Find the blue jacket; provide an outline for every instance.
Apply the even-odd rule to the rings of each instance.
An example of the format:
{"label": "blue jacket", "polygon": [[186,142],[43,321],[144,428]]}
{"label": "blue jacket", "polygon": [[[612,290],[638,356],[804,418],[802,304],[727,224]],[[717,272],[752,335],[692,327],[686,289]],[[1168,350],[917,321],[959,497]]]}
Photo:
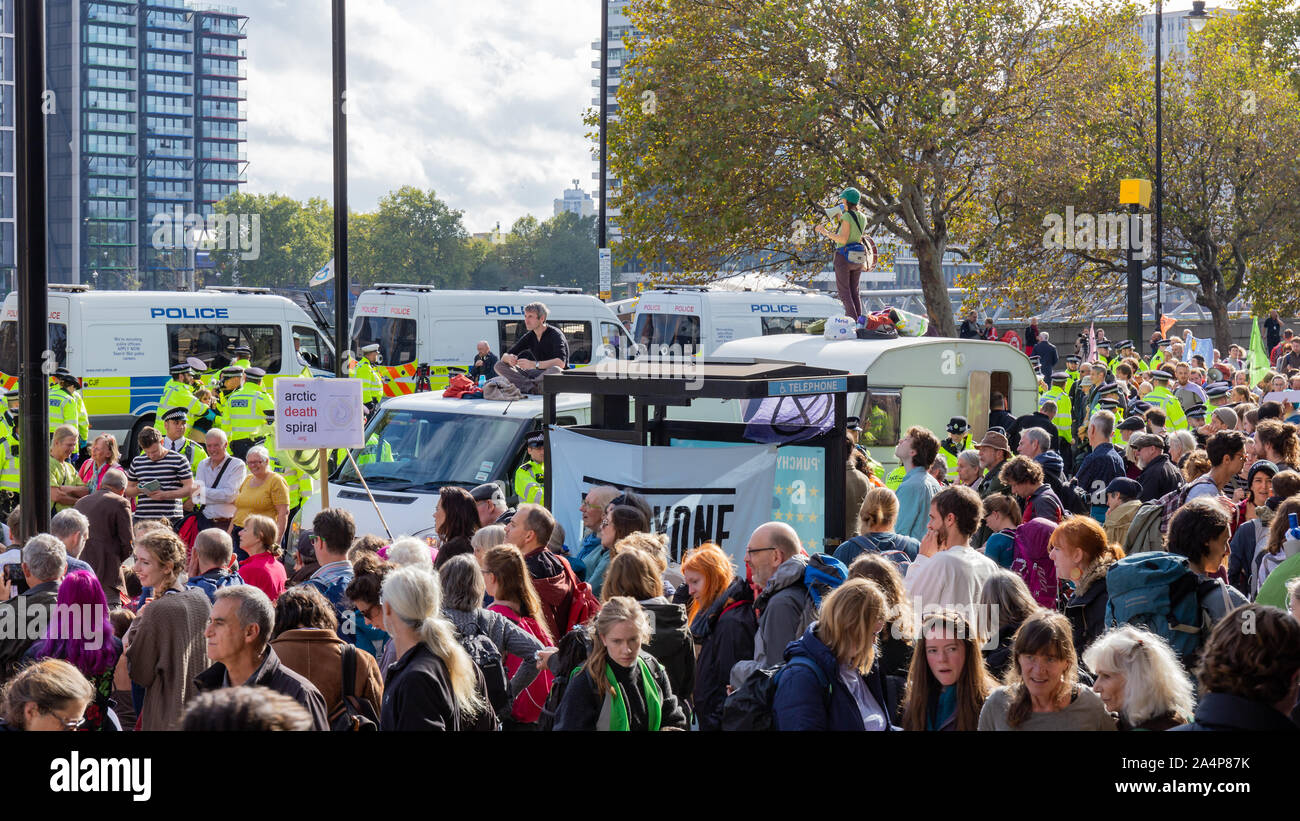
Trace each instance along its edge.
{"label": "blue jacket", "polygon": [[941,488],[936,480],[928,474],[926,468],[917,466],[908,470],[896,493],[899,504],[899,510],[895,532],[919,541],[924,538],[928,522],[930,503],[934,496],[940,492]]}
{"label": "blue jacket", "polygon": [[609,562],[609,551],[603,547],[598,534],[589,534],[583,538],[575,559],[569,559],[576,574],[580,564],[584,569],[584,573],[578,577],[590,585],[594,595],[599,598],[603,583],[603,579]]}
{"label": "blue jacket", "polygon": [[1093,499],[1093,504],[1105,504],[1104,490],[1111,480],[1125,475],[1125,465],[1119,452],[1111,442],[1103,442],[1083,459],[1075,475],[1076,485],[1091,496],[1100,488],[1103,492],[1100,503]]}
{"label": "blue jacket", "polygon": [[[784,731],[863,731],[864,727],[858,706],[838,675],[838,663],[833,653],[815,634],[815,622],[805,630],[802,637],[788,644],[785,651],[786,666],[779,675],[773,706],[774,728]],[[887,701],[878,658],[865,680],[868,689],[890,722],[890,729],[896,729],[892,724],[893,711]],[[814,671],[803,664],[790,664],[794,656],[804,656],[812,660],[820,669],[829,686],[829,695]]]}

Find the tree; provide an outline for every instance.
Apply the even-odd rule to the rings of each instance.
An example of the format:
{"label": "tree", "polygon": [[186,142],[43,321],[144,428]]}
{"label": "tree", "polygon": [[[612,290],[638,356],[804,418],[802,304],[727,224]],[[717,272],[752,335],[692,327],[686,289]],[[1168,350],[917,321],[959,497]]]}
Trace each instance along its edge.
{"label": "tree", "polygon": [[362,270],[368,279],[360,281],[367,285],[379,281],[429,284],[441,288],[462,288],[467,286],[474,261],[468,250],[468,235],[462,223],[462,211],[452,209],[431,190],[425,191],[409,186],[404,186],[380,199],[377,212],[363,223]]}
{"label": "tree", "polygon": [[1294,88],[1300,93],[1300,3],[1295,0],[1245,0],[1240,6],[1239,22],[1244,40],[1251,52],[1251,56],[1258,59],[1271,71],[1289,77]]}
{"label": "tree", "polygon": [[[1300,248],[1300,175],[1295,166],[1295,146],[1300,143],[1300,102],[1287,79],[1254,66],[1237,20],[1219,20],[1191,39],[1187,58],[1166,58],[1163,81],[1164,222],[1163,259],[1167,286],[1188,290],[1213,318],[1216,344],[1225,351],[1231,340],[1227,305],[1240,296],[1252,299],[1261,307],[1291,308],[1299,302],[1287,274]],[[1116,240],[1117,187],[1122,178],[1154,179],[1154,84],[1151,71],[1135,35],[1121,48],[1098,56],[1095,95],[1088,109],[1054,111],[1040,135],[1000,155],[985,209],[973,223],[987,228],[975,245],[986,252],[984,268],[975,279],[1018,309],[1037,308],[1054,299],[1073,301],[1081,312],[1125,282],[1124,250]],[[1083,217],[1059,232],[1067,208]],[[1150,235],[1138,244],[1130,232],[1125,242],[1155,249]],[[1146,263],[1150,277],[1155,257],[1148,255]]]}
{"label": "tree", "polygon": [[916,253],[927,309],[940,334],[956,335],[942,269],[944,254],[955,250],[952,224],[980,190],[996,147],[1036,129],[1062,79],[1076,77],[1083,57],[1131,7],[1103,0],[1086,7],[1063,0],[928,0],[922,3],[888,0],[872,5],[795,0],[737,3],[726,0],[635,0],[630,14],[643,33],[618,91],[619,121],[611,123],[609,138],[613,172],[624,184],[617,201],[626,237],[618,255],[663,261],[685,270],[711,270],[746,255],[761,260],[749,268],[824,268],[828,249],[806,245],[807,227],[847,185],[860,188],[870,232],[890,234]]}
{"label": "tree", "polygon": [[[236,271],[241,285],[264,287],[280,287],[289,283],[305,285],[308,278],[328,261],[332,253],[332,207],[322,198],[312,198],[304,204],[284,195],[234,193],[215,205],[217,214],[249,217],[243,224],[257,228],[258,236],[255,243],[249,236],[233,243],[226,237],[224,228],[218,231],[217,242],[224,250],[213,251],[211,255],[223,282],[232,285]],[[257,249],[257,258],[245,259],[244,247]]]}

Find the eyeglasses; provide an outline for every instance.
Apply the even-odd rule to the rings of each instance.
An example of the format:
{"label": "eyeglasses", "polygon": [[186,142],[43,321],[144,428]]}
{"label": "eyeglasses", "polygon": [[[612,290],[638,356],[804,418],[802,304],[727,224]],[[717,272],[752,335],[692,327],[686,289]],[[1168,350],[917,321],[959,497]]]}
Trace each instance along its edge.
{"label": "eyeglasses", "polygon": [[747,549],[745,556],[748,557],[755,554],[763,552],[776,550],[776,548],[764,548],[760,549]]}
{"label": "eyeglasses", "polygon": [[587,510],[600,510],[602,506],[585,501],[584,501],[581,506],[582,509]]}
{"label": "eyeglasses", "polygon": [[46,714],[54,715],[61,723],[63,731],[75,731],[85,724],[85,717],[79,717],[75,719],[66,719],[50,711]]}

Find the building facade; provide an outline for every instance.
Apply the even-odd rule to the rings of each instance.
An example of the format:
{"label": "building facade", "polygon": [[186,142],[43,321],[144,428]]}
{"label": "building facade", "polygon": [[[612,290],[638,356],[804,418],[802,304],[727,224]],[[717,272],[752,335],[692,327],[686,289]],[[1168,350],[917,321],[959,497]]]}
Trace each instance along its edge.
{"label": "building facade", "polygon": [[588,217],[596,215],[596,203],[589,193],[580,188],[580,181],[576,179],[573,181],[573,188],[564,190],[562,198],[553,200],[554,209],[553,216],[557,216],[562,213],[574,213],[581,217]]}
{"label": "building facade", "polygon": [[87,284],[100,288],[188,289],[194,286],[197,229],[218,203],[246,180],[245,33],[247,18],[232,7],[199,5],[185,0],[64,0],[47,4],[47,73],[57,108],[47,119],[49,281]]}

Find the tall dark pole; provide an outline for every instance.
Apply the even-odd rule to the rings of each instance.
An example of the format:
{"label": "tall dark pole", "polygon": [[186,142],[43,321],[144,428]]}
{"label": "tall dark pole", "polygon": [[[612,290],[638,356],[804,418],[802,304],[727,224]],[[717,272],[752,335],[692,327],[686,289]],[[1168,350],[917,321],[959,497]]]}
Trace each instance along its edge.
{"label": "tall dark pole", "polygon": [[[1155,54],[1155,110],[1156,126],[1155,149],[1155,238],[1156,276],[1155,327],[1159,331],[1161,320],[1161,289],[1163,278],[1163,230],[1162,207],[1163,188],[1162,131],[1162,0],[1157,0],[1156,13]],[[1144,350],[1140,332],[1133,340],[1139,350]]]}
{"label": "tall dark pole", "polygon": [[608,112],[608,0],[599,0],[601,4],[600,93],[599,109],[600,113],[599,134],[599,180],[598,231],[597,244],[599,249],[605,248],[607,240],[606,230],[607,208],[606,178],[607,170],[607,148],[606,135]]}
{"label": "tall dark pole", "polygon": [[[1141,339],[1142,332],[1143,292],[1142,270],[1147,261],[1136,259],[1133,242],[1128,242],[1126,250],[1127,276],[1127,307],[1128,321],[1127,334],[1139,350],[1144,349]],[[1140,206],[1131,203],[1128,207],[1128,216],[1130,228],[1129,233],[1132,236]]]}
{"label": "tall dark pole", "polygon": [[19,364],[21,469],[20,473],[21,531],[28,536],[47,531],[50,511],[48,406],[48,377],[41,368],[48,345],[46,271],[47,261],[44,95],[44,35],[43,0],[19,0],[15,5],[15,135],[17,279],[20,335]]}
{"label": "tall dark pole", "polygon": [[346,376],[347,365],[342,354],[349,349],[348,313],[349,309],[348,236],[346,93],[346,17],[345,0],[332,0],[333,120],[334,200],[334,265],[333,280],[335,291],[335,325],[336,377]]}

